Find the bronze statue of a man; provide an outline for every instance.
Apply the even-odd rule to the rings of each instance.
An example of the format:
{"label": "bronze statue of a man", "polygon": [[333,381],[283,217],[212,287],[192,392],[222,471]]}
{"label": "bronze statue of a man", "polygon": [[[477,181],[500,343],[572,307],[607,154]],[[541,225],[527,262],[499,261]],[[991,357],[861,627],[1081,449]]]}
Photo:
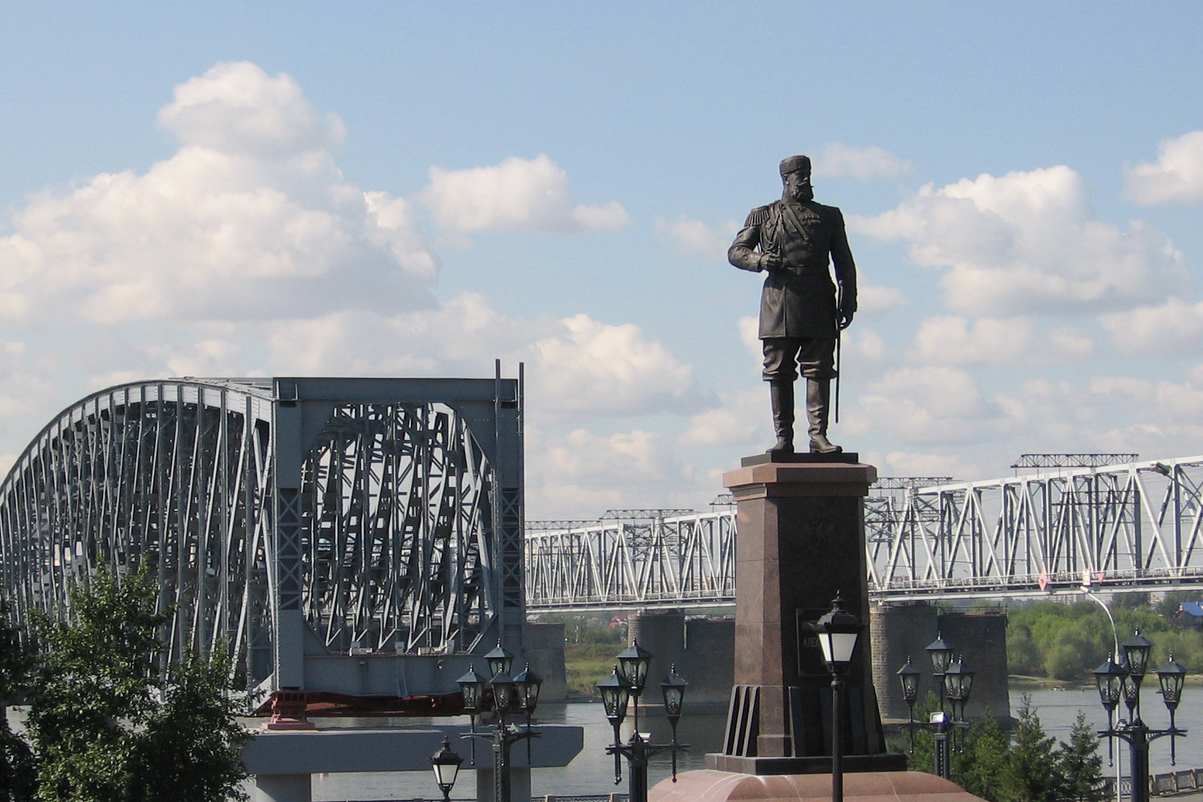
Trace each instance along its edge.
{"label": "bronze statue of a man", "polygon": [[776,442],[768,452],[793,453],[794,387],[798,367],[807,380],[806,405],[811,453],[834,453],[843,450],[827,439],[832,379],[836,377],[835,354],[838,333],[851,323],[857,307],[856,272],[840,209],[814,202],[809,157],[794,156],[781,161],[780,172],[784,186],[782,200],[753,209],[728,251],[729,262],[740,269],[767,273],[762,292],[759,327],[764,356],[762,377],[769,382]]}

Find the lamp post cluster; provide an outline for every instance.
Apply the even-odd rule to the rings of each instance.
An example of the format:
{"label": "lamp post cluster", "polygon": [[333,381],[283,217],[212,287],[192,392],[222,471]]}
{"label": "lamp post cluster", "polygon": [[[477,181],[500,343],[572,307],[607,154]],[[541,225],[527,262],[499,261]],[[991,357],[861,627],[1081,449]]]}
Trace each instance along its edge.
{"label": "lamp post cluster", "polygon": [[[537,705],[542,679],[528,667],[516,676],[510,676],[514,656],[500,645],[484,656],[492,678],[486,681],[476,674],[474,665],[457,682],[461,689],[465,711],[470,717],[471,732],[461,737],[487,739],[492,743],[494,793],[492,802],[511,802],[511,770],[510,757],[512,744],[522,740],[528,740],[540,736],[531,728],[531,717]],[[444,738],[443,748],[430,757],[431,766],[445,802],[449,797],[463,759],[452,750],[448,739]],[[491,708],[493,715],[493,730],[489,733],[475,732],[477,715]],[[516,710],[526,715],[525,728],[506,721],[506,715]],[[491,691],[491,699],[486,698],[486,688]],[[473,764],[475,764],[475,745],[473,741]]]}
{"label": "lamp post cluster", "polygon": [[[1133,802],[1149,802],[1149,746],[1154,739],[1171,736],[1171,763],[1176,762],[1175,739],[1186,734],[1185,730],[1178,729],[1175,724],[1175,712],[1180,701],[1187,669],[1175,661],[1172,652],[1166,664],[1156,670],[1163,700],[1169,712],[1170,723],[1168,729],[1152,729],[1142,721],[1140,706],[1140,688],[1147,671],[1152,643],[1137,632],[1119,646],[1123,650],[1122,662],[1116,662],[1116,656],[1109,656],[1106,662],[1093,670],[1101,702],[1108,715],[1108,728],[1098,732],[1099,736],[1124,740],[1130,747],[1131,795]],[[1115,713],[1122,698],[1128,711],[1128,718],[1115,721]]]}
{"label": "lamp post cluster", "polygon": [[[937,686],[940,707],[938,712],[933,712],[929,722],[914,722],[914,709],[922,671],[913,665],[910,660],[897,672],[908,708],[908,728],[911,734],[911,752],[914,750],[914,729],[929,729],[934,733],[935,773],[942,778],[951,779],[950,729],[968,727],[964,709],[970,696],[974,674],[968,667],[962,657],[956,656],[956,649],[937,633],[937,638],[925,648],[931,660],[933,678]],[[949,710],[945,710],[946,699]]]}
{"label": "lamp post cluster", "polygon": [[[638,731],[638,701],[643,692],[652,654],[635,643],[616,656],[617,663],[611,676],[598,683],[606,716],[613,728],[615,742],[606,748],[606,753],[614,755],[616,785],[621,781],[621,757],[625,757],[629,765],[628,794],[631,802],[647,802],[647,769],[649,759],[656,754],[669,749],[672,754],[672,778],[676,782],[677,766],[676,759],[677,751],[688,749],[688,745],[677,744],[677,727],[682,711],[684,693],[688,683],[677,674],[675,665],[671,666],[670,674],[660,683],[666,716],[672,729],[671,743],[653,743]],[[626,716],[629,703],[634,698],[633,733],[626,744],[621,741],[620,727]]]}

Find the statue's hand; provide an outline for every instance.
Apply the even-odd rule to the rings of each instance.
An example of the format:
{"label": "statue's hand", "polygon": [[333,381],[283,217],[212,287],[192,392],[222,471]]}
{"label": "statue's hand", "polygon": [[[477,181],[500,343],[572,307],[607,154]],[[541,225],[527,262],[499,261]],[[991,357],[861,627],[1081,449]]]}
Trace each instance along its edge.
{"label": "statue's hand", "polygon": [[854,315],[855,310],[849,309],[842,309],[838,311],[837,321],[838,327],[841,331],[847,328],[851,325]]}
{"label": "statue's hand", "polygon": [[783,261],[780,255],[773,253],[762,253],[760,256],[759,266],[762,271],[773,271],[782,267]]}

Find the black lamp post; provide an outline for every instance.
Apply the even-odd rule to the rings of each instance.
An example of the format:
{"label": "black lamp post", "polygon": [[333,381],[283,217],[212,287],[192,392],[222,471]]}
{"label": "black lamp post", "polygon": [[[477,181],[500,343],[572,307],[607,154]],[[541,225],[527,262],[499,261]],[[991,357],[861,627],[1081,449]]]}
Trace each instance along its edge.
{"label": "black lamp post", "polygon": [[1128,683],[1124,685],[1125,703],[1129,711],[1129,717],[1134,719],[1140,717],[1140,688],[1144,677],[1147,672],[1149,656],[1153,645],[1151,641],[1141,635],[1138,628],[1132,637],[1125,640],[1120,645],[1123,652],[1128,672]]}
{"label": "black lamp post", "polygon": [[841,595],[837,592],[832,608],[814,624],[827,667],[832,676],[832,802],[843,802],[843,776],[842,761],[843,753],[842,700],[844,689],[844,674],[852,658],[861,629],[861,623],[855,616],[844,609]]}
{"label": "black lamp post", "polygon": [[[628,795],[630,802],[647,802],[647,768],[650,757],[665,750],[671,750],[673,758],[673,781],[676,782],[676,751],[689,748],[676,742],[676,729],[682,710],[684,693],[688,683],[677,674],[675,664],[661,685],[666,716],[672,728],[672,741],[666,745],[645,740],[637,728],[637,699],[645,682],[651,654],[634,643],[616,658],[619,662],[610,677],[598,683],[606,716],[614,730],[614,743],[606,748],[606,753],[615,755],[615,785],[621,781],[621,757],[625,757],[629,765]],[[635,729],[626,745],[621,742],[620,726],[625,718],[628,704],[632,697],[636,699]]]}
{"label": "black lamp post", "polygon": [[[614,738],[614,744],[621,743],[620,726],[625,717],[630,697],[630,683],[620,673],[616,664],[613,672],[608,678],[596,684],[601,695],[606,716],[613,728]],[[615,776],[615,785],[621,781],[621,761],[619,753],[615,750],[614,754]]]}
{"label": "black lamp post", "polygon": [[[1122,696],[1127,672],[1126,668],[1109,655],[1106,662],[1093,670],[1101,702],[1108,714],[1108,730],[1112,729],[1114,725],[1114,713]],[[1108,737],[1108,766],[1114,765],[1114,742]]]}
{"label": "black lamp post", "polygon": [[943,678],[951,662],[955,648],[943,640],[942,636],[938,631],[937,639],[927,646],[926,650],[929,654],[933,668],[933,675],[938,688],[941,712],[943,711],[944,701],[944,685]]}
{"label": "black lamp post", "polygon": [[[1131,791],[1132,802],[1149,802],[1149,747],[1152,741],[1168,735],[1172,739],[1187,734],[1175,726],[1174,713],[1180,700],[1186,670],[1171,658],[1167,664],[1157,671],[1163,697],[1171,716],[1169,729],[1158,730],[1150,728],[1140,719],[1138,701],[1139,679],[1129,680],[1132,665],[1138,666],[1142,678],[1148,663],[1148,648],[1141,641],[1146,640],[1137,635],[1120,646],[1127,652],[1128,666],[1119,665],[1111,658],[1093,671],[1101,702],[1108,713],[1108,729],[1097,732],[1100,736],[1117,737],[1130,745]],[[1131,720],[1114,722],[1113,713],[1122,695],[1129,708]],[[1131,689],[1134,685],[1137,689],[1134,695]]]}
{"label": "black lamp post", "polygon": [[429,758],[436,782],[442,793],[444,802],[449,802],[451,791],[456,781],[459,768],[464,759],[451,749],[448,738],[444,737],[441,749]]}
{"label": "black lamp post", "polygon": [[947,667],[944,677],[944,683],[945,693],[949,700],[952,724],[962,727],[968,725],[965,716],[965,706],[969,700],[974,672],[968,668],[963,658],[959,657]]}
{"label": "black lamp post", "polygon": [[910,751],[913,755],[914,747],[914,705],[917,698],[919,681],[922,674],[921,670],[914,666],[909,656],[907,662],[897,673],[902,687],[903,697],[908,707],[908,728],[910,736]]}
{"label": "black lamp post", "polygon": [[634,705],[633,726],[638,733],[638,712],[639,702],[646,680],[652,654],[638,645],[637,640],[632,640],[632,645],[617,655],[618,669],[623,677],[630,683],[630,695],[633,700]]}
{"label": "black lamp post", "polygon": [[[1186,673],[1186,669],[1175,661],[1171,652],[1167,663],[1156,670],[1161,688],[1161,694],[1170,716],[1170,730],[1176,729],[1175,720],[1175,713],[1180,701]],[[1176,766],[1176,738],[1171,738],[1171,764]]]}
{"label": "black lamp post", "polygon": [[[484,657],[494,676],[486,683],[478,676],[473,667],[457,681],[460,686],[466,712],[471,716],[472,731],[462,737],[487,739],[492,742],[493,762],[494,802],[511,802],[511,748],[514,743],[540,736],[531,727],[531,717],[537,705],[542,679],[528,668],[516,677],[511,677],[509,673],[514,656],[499,646]],[[491,734],[475,733],[475,717],[484,707],[484,691],[486,684],[492,687],[494,726]],[[515,704],[526,716],[526,727],[522,728],[506,722],[506,715]],[[473,765],[476,753],[473,746]]]}

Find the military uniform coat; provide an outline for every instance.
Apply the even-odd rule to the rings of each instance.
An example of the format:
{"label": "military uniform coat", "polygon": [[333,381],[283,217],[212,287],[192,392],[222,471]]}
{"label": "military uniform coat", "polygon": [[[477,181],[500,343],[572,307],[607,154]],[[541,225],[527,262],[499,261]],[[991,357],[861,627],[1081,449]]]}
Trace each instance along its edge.
{"label": "military uniform coat", "polygon": [[[848,243],[842,214],[838,208],[807,201],[799,203],[779,201],[753,209],[728,252],[729,262],[742,269],[760,273],[762,256],[771,252],[779,255],[783,263],[782,268],[769,271],[763,286],[759,322],[759,338],[764,339],[781,337],[834,338],[838,335],[837,303],[848,313],[856,311],[856,269]],[[831,275],[831,265],[840,289],[839,300]]]}

